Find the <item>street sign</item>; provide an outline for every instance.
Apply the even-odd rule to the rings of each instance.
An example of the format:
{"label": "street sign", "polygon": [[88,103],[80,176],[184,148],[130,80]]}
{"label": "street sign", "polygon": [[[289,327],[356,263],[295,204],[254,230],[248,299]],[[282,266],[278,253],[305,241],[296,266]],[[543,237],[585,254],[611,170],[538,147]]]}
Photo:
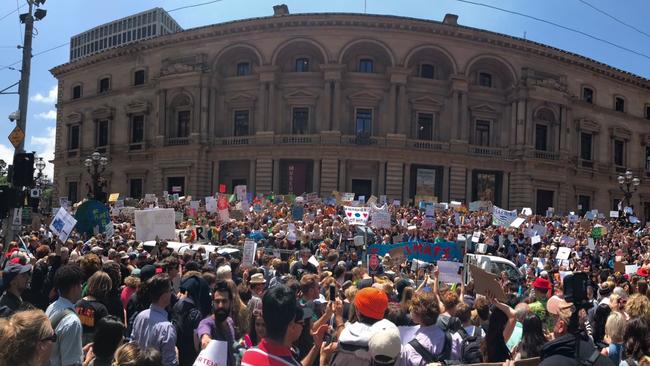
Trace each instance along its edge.
{"label": "street sign", "polygon": [[15,148],[19,148],[18,147],[23,141],[25,137],[25,133],[24,132],[20,127],[16,126],[9,135],[8,138],[9,140]]}

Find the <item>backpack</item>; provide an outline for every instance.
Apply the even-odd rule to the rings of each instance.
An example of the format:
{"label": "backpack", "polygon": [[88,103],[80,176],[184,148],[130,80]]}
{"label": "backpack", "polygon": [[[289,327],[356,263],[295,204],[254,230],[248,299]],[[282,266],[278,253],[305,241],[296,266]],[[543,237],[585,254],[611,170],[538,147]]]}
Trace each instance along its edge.
{"label": "backpack", "polygon": [[481,331],[481,327],[475,327],[472,335],[469,335],[462,326],[459,331],[462,338],[460,353],[460,360],[462,364],[482,363],[482,356],[480,347],[482,342]]}
{"label": "backpack", "polygon": [[451,333],[445,330],[444,335],[444,342],[442,352],[435,355],[422,346],[419,341],[415,338],[409,342],[408,342],[427,364],[434,363],[441,363],[445,364],[448,359],[449,361],[451,354],[451,348],[452,340]]}

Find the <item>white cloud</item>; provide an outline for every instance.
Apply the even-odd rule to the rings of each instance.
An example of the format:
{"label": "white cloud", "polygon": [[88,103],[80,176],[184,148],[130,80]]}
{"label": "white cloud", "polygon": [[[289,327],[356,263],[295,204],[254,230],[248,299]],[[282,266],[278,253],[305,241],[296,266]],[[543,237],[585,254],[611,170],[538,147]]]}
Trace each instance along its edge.
{"label": "white cloud", "polygon": [[[35,136],[31,137],[31,145],[36,146],[36,152],[38,157],[43,157],[46,164],[46,168],[44,169],[44,173],[51,181],[53,177],[53,164],[50,164],[49,161],[54,159],[56,129],[53,127],[47,127],[47,136]],[[0,159],[2,155],[2,151],[0,147]]]}
{"label": "white cloud", "polygon": [[55,120],[57,115],[56,110],[50,110],[47,112],[42,112],[35,115],[37,117],[42,119]]}
{"label": "white cloud", "polygon": [[57,100],[58,88],[55,84],[49,91],[47,95],[48,96],[45,96],[40,93],[38,93],[30,98],[31,101],[43,103],[48,104],[54,104]]}
{"label": "white cloud", "polygon": [[0,159],[4,160],[6,163],[8,165],[13,163],[13,159],[14,151],[13,147],[5,145],[6,144],[0,144]]}

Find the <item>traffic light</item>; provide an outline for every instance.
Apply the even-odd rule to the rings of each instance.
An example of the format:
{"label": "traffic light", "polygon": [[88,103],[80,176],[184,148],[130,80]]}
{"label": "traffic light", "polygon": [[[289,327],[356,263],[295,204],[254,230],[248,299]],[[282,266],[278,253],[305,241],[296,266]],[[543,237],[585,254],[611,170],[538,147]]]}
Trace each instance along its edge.
{"label": "traffic light", "polygon": [[14,155],[13,168],[12,184],[16,187],[22,187],[20,186],[31,187],[34,182],[33,174],[34,176],[34,153],[19,153]]}

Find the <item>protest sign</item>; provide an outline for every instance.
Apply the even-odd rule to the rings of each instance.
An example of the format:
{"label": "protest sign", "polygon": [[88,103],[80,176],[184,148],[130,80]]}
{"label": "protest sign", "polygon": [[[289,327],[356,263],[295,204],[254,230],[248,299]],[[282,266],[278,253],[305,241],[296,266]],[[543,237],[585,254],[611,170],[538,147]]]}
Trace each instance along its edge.
{"label": "protest sign", "polygon": [[78,221],[71,215],[70,215],[64,207],[60,207],[57,212],[54,218],[49,226],[49,228],[54,234],[58,236],[61,241],[64,242],[67,240],[69,235],[75,226]]}
{"label": "protest sign", "polygon": [[111,193],[109,196],[108,202],[111,203],[115,202],[117,201],[119,197],[119,193]]}
{"label": "protest sign", "polygon": [[638,218],[635,216],[629,216],[628,220],[631,224],[635,224],[639,222]]}
{"label": "protest sign", "polygon": [[237,200],[241,201],[245,199],[246,199],[247,186],[245,185],[238,185],[234,187],[234,193],[237,199]]}
{"label": "protest sign", "polygon": [[242,266],[247,267],[253,266],[255,260],[255,256],[257,248],[257,244],[254,240],[250,239],[246,239],[244,246],[242,260]]}
{"label": "protest sign", "polygon": [[370,210],[368,207],[358,207],[344,206],[345,213],[347,218],[350,225],[365,225],[368,219],[369,214]]}
{"label": "protest sign", "polygon": [[532,210],[533,209],[526,207],[522,209],[521,214],[522,214],[526,216],[531,216],[532,214]]}
{"label": "protest sign", "polygon": [[346,192],[348,193],[343,193],[341,200],[344,202],[349,202],[354,201],[355,193],[351,192]]}
{"label": "protest sign", "polygon": [[525,218],[517,217],[517,218],[513,220],[510,224],[510,227],[519,228],[524,221],[526,220]]}
{"label": "protest sign", "polygon": [[380,204],[386,204],[387,202],[387,196],[385,195],[380,195],[379,200]]}
{"label": "protest sign", "polygon": [[400,200],[393,200],[393,201],[392,205],[396,207],[400,207],[401,203]]}
{"label": "protest sign", "polygon": [[379,229],[391,229],[391,218],[390,214],[387,209],[385,210],[374,211],[371,216],[371,227]]}
{"label": "protest sign", "polygon": [[377,275],[379,270],[380,262],[379,258],[377,254],[371,254],[367,256],[368,270],[368,274],[371,276]]}
{"label": "protest sign", "polygon": [[65,209],[68,209],[69,207],[69,201],[67,197],[60,197],[59,200],[59,206]]}
{"label": "protest sign", "polygon": [[206,211],[210,213],[216,213],[218,209],[217,208],[217,200],[213,197],[206,197],[205,200],[206,207]]}
{"label": "protest sign", "polygon": [[569,222],[574,223],[575,223],[579,220],[579,216],[574,214],[571,214],[568,216]]}
{"label": "protest sign", "polygon": [[229,349],[228,344],[226,341],[211,340],[208,344],[199,354],[196,360],[194,361],[193,366],[227,366],[227,361]]}
{"label": "protest sign", "polygon": [[378,200],[376,196],[372,195],[371,195],[367,202],[368,205],[372,205],[376,204]]}
{"label": "protest sign", "polygon": [[301,221],[303,220],[304,212],[304,206],[303,206],[300,204],[296,204],[292,206],[292,216],[293,220],[297,221]]}
{"label": "protest sign", "polygon": [[75,213],[75,218],[77,221],[76,231],[80,233],[84,233],[88,235],[92,235],[96,232],[103,233],[106,226],[111,220],[110,213],[108,207],[99,201],[93,200],[86,201],[78,207]]}
{"label": "protest sign", "polygon": [[441,259],[462,261],[462,256],[460,246],[455,242],[440,242],[434,243],[413,241],[411,242],[398,242],[395,244],[373,244],[368,246],[368,253],[375,254],[382,256],[398,248],[401,248],[405,256],[410,260],[417,259],[431,263]]}
{"label": "protest sign", "polygon": [[587,248],[591,250],[595,250],[596,249],[595,244],[594,238],[589,237],[587,240],[588,240],[588,243]]}
{"label": "protest sign", "polygon": [[156,238],[161,239],[171,240],[175,239],[175,210],[170,208],[168,209],[136,210],[135,213],[135,218],[136,240],[143,241],[155,240]]}
{"label": "protest sign", "polygon": [[563,260],[568,260],[569,257],[571,252],[571,249],[567,247],[559,247],[556,255],[556,259]]}
{"label": "protest sign", "polygon": [[539,235],[534,235],[536,236],[531,237],[531,244],[536,244],[541,242],[541,239]]}
{"label": "protest sign", "polygon": [[626,266],[623,262],[617,261],[615,262],[614,263],[614,267],[613,269],[614,273],[619,273],[624,274],[625,272],[625,266]]}
{"label": "protest sign", "polygon": [[476,248],[476,252],[480,254],[485,254],[487,251],[487,244],[483,243],[479,243]]}
{"label": "protest sign", "polygon": [[625,265],[625,274],[633,275],[636,274],[639,267],[638,265]]}
{"label": "protest sign", "polygon": [[475,293],[483,295],[489,298],[495,298],[500,301],[505,302],[506,297],[504,292],[498,281],[498,277],[491,273],[485,271],[479,267],[470,264],[470,271],[474,284],[474,289]]}
{"label": "protest sign", "polygon": [[596,224],[592,229],[591,236],[596,239],[600,238],[607,234],[607,229],[603,226],[599,224]]}
{"label": "protest sign", "polygon": [[619,216],[619,212],[617,211],[612,210],[609,214],[610,218],[618,218]]}
{"label": "protest sign", "polygon": [[480,231],[477,231],[473,233],[471,241],[474,243],[479,243],[480,239],[481,233]]}
{"label": "protest sign", "polygon": [[439,273],[439,281],[446,283],[461,283],[462,279],[461,277],[462,267],[462,263],[457,262],[445,261],[439,261],[437,262]]}
{"label": "protest sign", "polygon": [[547,230],[546,226],[537,224],[534,224],[532,228],[536,233],[537,235],[541,236],[545,236],[547,232]]}
{"label": "protest sign", "polygon": [[508,226],[517,218],[517,214],[516,210],[508,211],[493,205],[492,210],[492,224],[496,226]]}

